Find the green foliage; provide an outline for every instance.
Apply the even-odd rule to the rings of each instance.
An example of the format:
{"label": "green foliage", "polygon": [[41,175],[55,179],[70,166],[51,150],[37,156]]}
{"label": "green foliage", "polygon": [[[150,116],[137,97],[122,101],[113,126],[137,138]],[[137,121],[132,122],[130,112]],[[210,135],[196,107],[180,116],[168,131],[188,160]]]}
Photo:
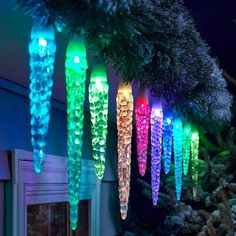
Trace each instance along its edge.
{"label": "green foliage", "polygon": [[165,103],[172,106],[197,123],[212,127],[214,123],[217,128],[223,123],[230,120],[230,108],[232,99],[226,88],[226,83],[215,60],[209,56],[209,51],[207,46],[201,38],[195,27],[192,19],[180,0],[145,0],[125,1],[105,0],[97,1],[83,0],[79,1],[73,0],[62,0],[58,1],[52,0],[43,1],[31,0],[17,0],[18,4],[36,20],[49,24],[54,24],[68,30],[70,34],[84,34],[89,48],[95,49],[106,62],[111,62],[117,72],[121,74],[125,81],[139,83],[150,90],[154,96],[162,96]]}

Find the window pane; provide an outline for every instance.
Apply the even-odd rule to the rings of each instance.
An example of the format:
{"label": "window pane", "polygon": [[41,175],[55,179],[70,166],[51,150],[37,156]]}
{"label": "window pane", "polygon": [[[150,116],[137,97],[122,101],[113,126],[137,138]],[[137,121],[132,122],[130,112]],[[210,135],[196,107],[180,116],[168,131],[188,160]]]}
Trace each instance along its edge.
{"label": "window pane", "polygon": [[[69,206],[67,202],[63,202],[59,203],[42,204],[28,205],[27,208],[27,235],[30,236],[68,236],[73,234],[70,232],[69,217]],[[79,228],[74,235],[77,236],[87,236],[89,231],[88,232],[89,216],[89,200],[85,200],[80,202],[80,206],[79,213],[80,211],[79,224]]]}

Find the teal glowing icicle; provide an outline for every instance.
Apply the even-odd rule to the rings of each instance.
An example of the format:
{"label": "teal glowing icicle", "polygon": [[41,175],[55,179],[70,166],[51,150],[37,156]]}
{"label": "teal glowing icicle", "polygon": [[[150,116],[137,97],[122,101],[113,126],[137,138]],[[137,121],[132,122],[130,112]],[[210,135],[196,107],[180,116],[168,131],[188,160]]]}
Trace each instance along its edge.
{"label": "teal glowing icicle", "polygon": [[106,142],[107,132],[108,107],[108,91],[109,87],[108,86],[107,77],[106,73],[105,66],[101,64],[96,64],[93,68],[91,75],[90,85],[89,86],[89,100],[90,104],[91,124],[92,141],[93,153],[96,174],[99,179],[102,179],[105,169]]}
{"label": "teal glowing icicle", "polygon": [[180,200],[182,185],[182,122],[181,118],[178,118],[178,117],[174,119],[173,136],[174,155],[174,159],[175,175],[175,180],[176,196],[177,200]]}
{"label": "teal glowing icicle", "polygon": [[186,174],[187,176],[189,167],[190,153],[191,136],[191,125],[188,123],[187,122],[184,126],[183,137],[183,172],[185,176]]}
{"label": "teal glowing icicle", "polygon": [[30,99],[31,129],[33,152],[34,165],[34,169],[36,173],[40,173],[42,171],[44,156],[45,158],[45,148],[46,144],[45,140],[48,130],[49,123],[50,117],[50,100],[52,92],[54,66],[56,46],[54,39],[54,31],[51,25],[47,27],[43,25],[35,23],[33,26],[31,33],[31,39],[29,44],[30,62],[30,93],[29,97]]}
{"label": "teal glowing icicle", "polygon": [[165,174],[168,174],[170,169],[171,163],[172,149],[173,125],[173,117],[172,110],[168,108],[164,114],[163,123],[163,158],[164,170]]}
{"label": "teal glowing icicle", "polygon": [[80,38],[73,38],[69,43],[67,48],[66,55],[66,61],[65,65],[66,69],[66,80],[67,102],[67,118],[68,140],[67,139],[68,162],[69,193],[70,215],[70,219],[72,231],[77,229],[78,215],[79,193],[81,165],[82,145],[84,110],[85,89],[86,83],[86,72],[87,68],[86,51],[85,46],[83,42]]}
{"label": "teal glowing icicle", "polygon": [[192,172],[192,178],[195,185],[193,189],[193,194],[194,198],[196,198],[197,192],[198,173],[198,164],[199,146],[199,137],[198,130],[195,128],[192,133],[191,138],[191,154]]}

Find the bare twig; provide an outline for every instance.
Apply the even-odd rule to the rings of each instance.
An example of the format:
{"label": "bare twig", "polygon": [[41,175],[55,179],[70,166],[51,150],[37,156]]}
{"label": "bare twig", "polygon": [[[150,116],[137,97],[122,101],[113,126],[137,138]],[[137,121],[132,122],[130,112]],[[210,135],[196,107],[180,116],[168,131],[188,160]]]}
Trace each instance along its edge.
{"label": "bare twig", "polygon": [[224,70],[223,71],[223,75],[226,80],[229,81],[232,85],[236,86],[236,79],[234,78],[230,75]]}

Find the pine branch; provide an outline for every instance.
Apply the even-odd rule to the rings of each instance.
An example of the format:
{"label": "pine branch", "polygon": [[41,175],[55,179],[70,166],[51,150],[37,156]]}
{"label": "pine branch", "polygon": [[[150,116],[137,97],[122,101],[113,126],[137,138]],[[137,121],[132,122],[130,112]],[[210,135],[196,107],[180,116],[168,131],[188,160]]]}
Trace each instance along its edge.
{"label": "pine branch", "polygon": [[150,0],[124,1],[106,0],[94,1],[62,0],[58,1],[52,0],[43,1],[31,0],[17,0],[18,5],[22,7],[26,13],[30,14],[35,21],[59,26],[72,35],[84,33],[84,37],[88,48],[96,48],[98,53],[105,61],[114,65],[115,71],[119,73],[126,82],[138,82],[150,90],[152,95],[163,97],[163,102],[182,112],[185,117],[198,125],[213,129],[221,126],[231,119],[231,111],[232,97],[227,90],[227,84],[217,63],[210,55],[209,48],[198,33],[193,20],[188,11],[180,0],[162,0],[156,1]]}

